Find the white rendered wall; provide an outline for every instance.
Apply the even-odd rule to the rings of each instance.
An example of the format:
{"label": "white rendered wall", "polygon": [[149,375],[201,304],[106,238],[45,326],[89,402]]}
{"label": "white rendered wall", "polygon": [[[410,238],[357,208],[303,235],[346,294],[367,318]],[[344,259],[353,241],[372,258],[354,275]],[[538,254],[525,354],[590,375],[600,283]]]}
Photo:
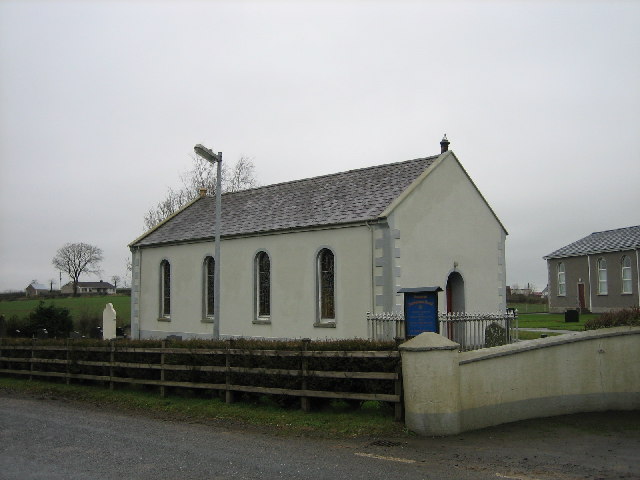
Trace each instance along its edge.
{"label": "white rendered wall", "polygon": [[[471,312],[491,312],[504,311],[506,307],[504,247],[506,233],[453,155],[449,154],[443,158],[417,187],[398,205],[389,219],[389,224],[401,234],[395,245],[399,249],[396,264],[399,275],[396,279],[397,287],[423,287],[440,286],[444,291],[450,273],[457,270],[464,279],[465,310]],[[445,291],[439,294],[439,311],[446,311]],[[402,295],[397,295],[396,304],[402,306]]]}
{"label": "white rendered wall", "polygon": [[[366,226],[353,227],[222,240],[221,249],[222,262],[221,279],[221,316],[220,333],[222,337],[235,336],[274,338],[350,338],[367,336],[366,312],[371,309],[372,297],[371,230]],[[203,263],[206,256],[214,256],[214,242],[199,243],[142,249],[142,271],[140,305],[140,338],[160,338],[170,334],[207,338],[211,336],[213,325],[203,319]],[[335,328],[313,326],[316,321],[316,257],[321,248],[330,248],[335,255],[336,309]],[[255,324],[254,258],[261,249],[269,254],[271,265],[271,310],[270,323]],[[160,262],[165,259],[171,263],[171,321],[159,321]]]}

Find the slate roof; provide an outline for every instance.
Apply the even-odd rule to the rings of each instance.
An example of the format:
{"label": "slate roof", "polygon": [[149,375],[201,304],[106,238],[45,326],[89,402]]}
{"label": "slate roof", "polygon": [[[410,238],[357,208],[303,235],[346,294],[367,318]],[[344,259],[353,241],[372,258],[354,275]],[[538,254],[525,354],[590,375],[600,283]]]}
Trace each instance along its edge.
{"label": "slate roof", "polygon": [[560,258],[610,252],[629,250],[640,248],[640,226],[629,227],[599,232],[595,232],[579,240],[561,248],[542,258],[546,259]]}
{"label": "slate roof", "polygon": [[[221,236],[232,236],[301,228],[343,224],[376,219],[421,173],[431,166],[438,156],[423,158],[348,171],[339,173],[277,184],[236,192],[222,194]],[[215,198],[207,196],[198,199],[167,221],[136,240],[131,246],[143,246],[203,240],[213,238],[215,219]]]}
{"label": "slate roof", "polygon": [[[103,288],[114,289],[115,287],[111,284],[107,282],[101,281],[97,282],[78,282],[78,287],[93,288]],[[73,286],[73,282],[69,282],[64,286]]]}

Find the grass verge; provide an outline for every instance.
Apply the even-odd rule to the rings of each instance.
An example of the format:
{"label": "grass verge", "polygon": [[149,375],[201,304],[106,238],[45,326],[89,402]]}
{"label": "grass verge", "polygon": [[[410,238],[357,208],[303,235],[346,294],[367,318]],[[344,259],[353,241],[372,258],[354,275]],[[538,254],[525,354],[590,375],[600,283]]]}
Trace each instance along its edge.
{"label": "grass verge", "polygon": [[212,398],[174,396],[160,397],[157,391],[143,391],[124,389],[109,390],[99,386],[71,385],[30,380],[0,377],[0,392],[14,393],[43,398],[62,399],[101,408],[112,408],[117,411],[163,418],[179,421],[187,421],[231,427],[267,430],[272,434],[332,438],[345,438],[391,436],[395,437],[410,435],[403,423],[395,422],[391,408],[377,402],[366,402],[360,409],[351,409],[345,402],[333,402],[323,410],[310,412],[280,408],[264,396],[257,403],[241,402],[228,404],[216,397]]}
{"label": "grass verge", "polygon": [[528,340],[537,339],[541,338],[542,335],[553,336],[561,335],[563,333],[545,332],[537,332],[525,331],[519,330],[518,335],[519,340]]}

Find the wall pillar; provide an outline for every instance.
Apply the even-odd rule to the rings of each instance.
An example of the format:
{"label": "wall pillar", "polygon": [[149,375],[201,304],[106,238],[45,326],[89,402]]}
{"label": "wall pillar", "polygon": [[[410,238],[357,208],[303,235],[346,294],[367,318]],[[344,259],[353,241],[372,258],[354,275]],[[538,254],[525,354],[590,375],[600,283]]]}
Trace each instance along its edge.
{"label": "wall pillar", "polygon": [[409,429],[421,435],[432,436],[458,434],[461,430],[460,411],[461,407],[460,396],[459,345],[436,333],[423,333],[403,344],[399,348],[402,358],[402,367],[405,414],[405,423]]}

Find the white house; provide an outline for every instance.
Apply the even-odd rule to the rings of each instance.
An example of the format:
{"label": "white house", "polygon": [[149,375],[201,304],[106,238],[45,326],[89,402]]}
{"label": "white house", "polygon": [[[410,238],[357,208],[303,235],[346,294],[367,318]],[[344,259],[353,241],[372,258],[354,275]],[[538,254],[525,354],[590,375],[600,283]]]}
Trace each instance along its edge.
{"label": "white house", "polygon": [[[366,312],[403,311],[402,287],[441,286],[439,310],[496,312],[505,310],[505,229],[451,150],[445,138],[439,155],[273,185],[222,195],[221,258],[217,264],[214,255],[215,200],[204,194],[131,243],[133,273],[131,334],[133,338],[162,338],[172,334],[188,338],[212,338],[214,322],[218,321],[221,338],[236,336],[270,338],[367,338]],[[220,320],[213,317],[213,271],[221,267]]]}
{"label": "white house", "polygon": [[[115,287],[109,283],[101,280],[98,282],[78,282],[78,288],[77,293],[80,295],[94,294],[105,295],[112,295],[116,293]],[[73,282],[69,282],[61,288],[61,293],[66,294],[73,294]]]}

